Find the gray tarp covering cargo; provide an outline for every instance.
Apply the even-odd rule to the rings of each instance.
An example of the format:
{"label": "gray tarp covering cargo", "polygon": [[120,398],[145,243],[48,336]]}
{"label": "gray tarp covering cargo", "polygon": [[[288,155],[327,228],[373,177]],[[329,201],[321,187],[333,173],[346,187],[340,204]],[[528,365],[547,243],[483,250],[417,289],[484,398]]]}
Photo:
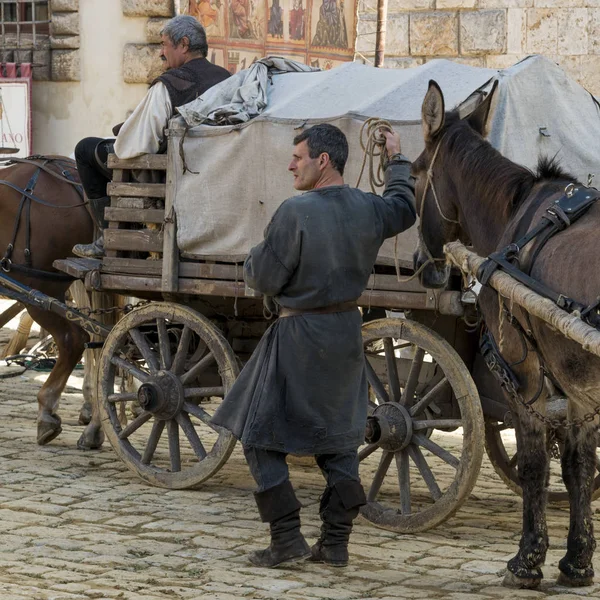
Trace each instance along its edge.
{"label": "gray tarp covering cargo", "polygon": [[[232,126],[200,125],[188,128],[182,117],[175,118],[170,125],[170,160],[174,167],[170,184],[177,216],[178,245],[182,251],[201,256],[224,256],[231,260],[240,259],[261,240],[264,228],[281,202],[295,193],[287,168],[291,155],[293,137],[305,126],[325,121],[335,124],[348,135],[350,154],[345,176],[347,184],[355,185],[363,158],[358,134],[364,121],[371,116],[389,120],[401,134],[403,152],[411,159],[417,158],[423,147],[420,119],[421,104],[430,79],[436,80],[444,91],[447,109],[458,107],[465,112],[471,109],[481,90],[489,89],[492,79],[498,77],[500,85],[493,105],[489,126],[491,143],[510,159],[534,169],[540,156],[558,156],[563,166],[585,182],[589,174],[600,174],[600,109],[594,98],[553,63],[535,55],[502,72],[472,67],[444,60],[435,60],[416,68],[403,70],[379,69],[351,62],[330,71],[274,75],[268,90],[268,105],[262,114],[243,124]],[[380,262],[392,263],[396,251],[401,264],[410,265],[416,236],[414,228],[399,237],[397,245],[389,239],[380,252]],[[184,173],[182,155],[190,170]],[[368,181],[363,177],[362,188],[367,189]]]}

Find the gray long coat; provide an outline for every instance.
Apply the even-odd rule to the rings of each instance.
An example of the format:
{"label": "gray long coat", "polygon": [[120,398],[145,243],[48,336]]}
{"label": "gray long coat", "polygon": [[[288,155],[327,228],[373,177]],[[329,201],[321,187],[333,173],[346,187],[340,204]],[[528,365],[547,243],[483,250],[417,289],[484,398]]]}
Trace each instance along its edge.
{"label": "gray long coat", "polygon": [[[211,421],[228,429],[246,446],[297,454],[322,454],[347,452],[355,449],[363,443],[368,401],[367,384],[361,333],[361,316],[358,311],[279,318],[268,330]],[[414,189],[409,177],[410,163],[405,159],[392,162],[386,172],[386,188],[382,197],[344,185],[320,188],[286,200],[275,213],[265,232],[265,240],[252,249],[244,265],[244,278],[249,287],[274,298],[280,306],[299,309],[317,308],[357,299],[365,289],[380,247],[384,240],[410,227],[415,222]]]}

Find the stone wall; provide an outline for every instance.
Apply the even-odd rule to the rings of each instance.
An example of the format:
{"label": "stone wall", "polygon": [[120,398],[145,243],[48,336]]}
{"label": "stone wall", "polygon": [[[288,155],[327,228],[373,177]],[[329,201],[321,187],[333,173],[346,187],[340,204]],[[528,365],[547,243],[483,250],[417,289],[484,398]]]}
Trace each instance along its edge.
{"label": "stone wall", "polygon": [[124,79],[125,83],[149,83],[163,71],[163,66],[159,59],[160,45],[160,31],[169,18],[175,15],[176,9],[174,0],[121,0],[124,16],[142,16],[149,17],[146,28],[147,44],[127,44],[124,49],[123,63]]}
{"label": "stone wall", "polygon": [[57,81],[80,81],[81,77],[80,58],[80,33],[79,0],[53,0],[50,4],[50,41],[49,48],[34,50],[34,63],[33,76],[35,80],[42,81],[48,80]]}
{"label": "stone wall", "polygon": [[[478,66],[501,68],[509,66],[530,54],[542,54],[558,63],[572,77],[594,94],[600,95],[600,0],[388,0],[385,67],[407,67],[421,64],[433,58],[446,58]],[[377,0],[360,0],[360,15],[357,48],[360,57],[374,59]]]}

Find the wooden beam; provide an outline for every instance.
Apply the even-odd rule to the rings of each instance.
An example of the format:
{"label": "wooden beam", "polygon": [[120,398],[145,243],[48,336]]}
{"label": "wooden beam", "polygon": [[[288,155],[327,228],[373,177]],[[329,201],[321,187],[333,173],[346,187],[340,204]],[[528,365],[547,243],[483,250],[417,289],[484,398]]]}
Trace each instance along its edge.
{"label": "wooden beam", "polygon": [[163,293],[172,293],[177,292],[179,280],[179,250],[177,244],[177,222],[176,213],[174,209],[174,201],[177,190],[177,185],[175,153],[175,149],[170,143],[167,156],[168,162],[165,203],[165,215],[163,231],[163,249],[162,289]]}

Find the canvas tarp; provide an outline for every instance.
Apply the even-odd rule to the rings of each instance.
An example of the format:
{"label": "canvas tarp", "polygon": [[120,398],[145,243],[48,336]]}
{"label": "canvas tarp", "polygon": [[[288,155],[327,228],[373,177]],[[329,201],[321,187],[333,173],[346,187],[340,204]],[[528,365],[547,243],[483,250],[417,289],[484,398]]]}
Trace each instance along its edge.
{"label": "canvas tarp", "polygon": [[[260,116],[240,125],[219,127],[204,125],[188,128],[181,116],[171,121],[169,153],[175,167],[171,185],[177,219],[178,245],[182,251],[200,256],[220,256],[231,260],[242,259],[251,247],[260,241],[271,216],[282,201],[296,193],[287,169],[291,155],[293,137],[307,125],[327,121],[339,127],[349,136],[350,154],[345,175],[346,182],[355,186],[363,158],[359,142],[360,129],[367,118],[376,117],[388,120],[401,135],[403,152],[411,159],[417,158],[423,147],[420,119],[421,104],[430,79],[436,80],[444,92],[446,108],[473,106],[474,92],[489,86],[492,79],[498,75],[500,84],[490,121],[491,131],[490,141],[509,158],[533,168],[540,154],[558,155],[574,174],[584,179],[599,166],[600,112],[593,98],[551,62],[540,57],[532,57],[505,71],[477,68],[443,60],[435,60],[417,68],[402,70],[379,69],[351,62],[330,71],[307,73],[288,73],[274,76],[268,94],[268,106]],[[393,241],[387,241],[380,254],[381,262],[393,263],[395,253],[401,264],[410,265],[416,237],[415,228]],[[368,180],[364,178],[360,187],[368,190]],[[184,172],[184,157],[188,170]]]}

